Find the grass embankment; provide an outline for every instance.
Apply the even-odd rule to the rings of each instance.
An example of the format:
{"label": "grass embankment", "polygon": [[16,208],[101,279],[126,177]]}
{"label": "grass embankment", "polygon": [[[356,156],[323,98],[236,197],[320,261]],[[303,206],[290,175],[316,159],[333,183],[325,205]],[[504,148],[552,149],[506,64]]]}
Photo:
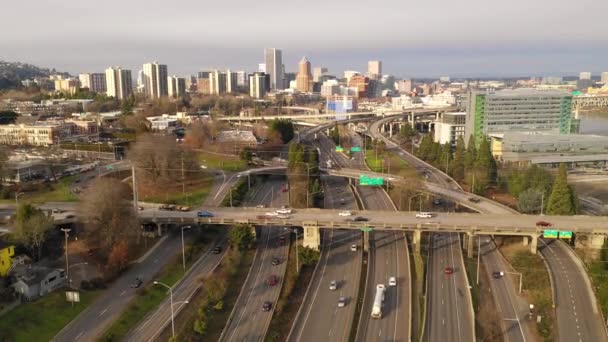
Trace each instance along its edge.
{"label": "grass embankment", "polygon": [[233,186],[222,202],[222,206],[229,207],[227,206],[233,207],[240,206],[245,199],[246,196],[249,191],[249,186],[254,187],[258,181],[258,177],[251,177],[250,184],[246,178],[239,180],[237,184]]}
{"label": "grass embankment", "polygon": [[[412,327],[412,339],[417,340],[421,336],[423,329],[423,319],[426,309],[425,302],[426,304],[424,284],[425,280],[424,262],[420,253],[414,252],[410,254],[410,262],[414,266],[411,273],[412,298],[418,298],[418,302],[412,305],[412,317],[411,321]],[[411,249],[413,246],[410,246]]]}
{"label": "grass embankment", "polygon": [[159,189],[150,189],[147,191],[140,191],[140,201],[156,203],[163,203],[179,205],[194,206],[202,205],[209,193],[213,182],[213,178],[211,174],[206,173],[194,179],[186,180],[185,186],[182,186],[181,181],[174,184],[169,188],[161,192]]}
{"label": "grass embankment", "polygon": [[88,307],[101,292],[99,291],[80,291],[80,303],[72,304],[66,301],[64,290],[59,289],[37,300],[20,305],[0,318],[0,341],[49,341],[63,328],[81,312]]}
{"label": "grass embankment", "polygon": [[[40,183],[35,185],[29,190],[24,190],[17,200],[22,201],[35,204],[49,202],[73,202],[78,201],[78,197],[71,192],[70,188],[73,182],[80,176],[76,175],[60,179],[57,183]],[[0,203],[9,204],[15,204],[15,199],[13,196],[12,198],[0,200]]]}
{"label": "grass embankment", "polygon": [[221,170],[237,172],[247,169],[247,162],[239,158],[239,156],[231,156],[223,154],[216,154],[209,152],[199,152],[198,157],[199,162],[203,165],[207,166],[207,170],[212,169],[221,169]]}
{"label": "grass embankment", "polygon": [[[144,288],[138,290],[137,295],[126,309],[122,312],[120,316],[104,334],[102,340],[107,341],[120,341],[128,332],[134,326],[150,312],[156,308],[167,296],[167,291],[166,287],[150,284]],[[206,247],[219,233],[218,229],[199,229],[195,238],[186,244],[186,268],[189,269],[192,265],[202,254]],[[171,286],[175,285],[184,275],[182,263],[182,254],[175,256],[159,273],[155,280]]]}
{"label": "grass embankment", "polygon": [[[217,341],[226,325],[249,271],[255,255],[255,250],[249,250],[243,253],[231,248],[213,273],[211,277],[204,279],[201,290],[194,296],[189,305],[182,310],[175,319],[176,325],[177,341]],[[171,330],[168,326],[159,337],[158,341],[167,341],[171,336]],[[204,317],[204,335],[195,331],[195,325],[202,326],[195,321],[201,322],[201,312]],[[224,284],[218,289],[217,284]],[[216,295],[218,298],[209,298]]]}
{"label": "grass embankment", "polygon": [[549,274],[543,260],[539,255],[530,253],[529,249],[521,244],[521,238],[505,239],[499,246],[504,255],[517,272],[521,272],[523,277],[522,290],[524,295],[530,303],[534,303],[536,315],[540,315],[542,318],[541,322],[537,324],[537,330],[541,337],[546,341],[551,341],[555,339],[552,333],[555,326],[555,319],[552,307],[552,292]]}
{"label": "grass embankment", "polygon": [[361,274],[359,284],[359,289],[356,298],[356,304],[354,316],[348,341],[355,341],[356,337],[361,314],[362,314],[363,305],[366,286],[368,270],[368,265],[369,255],[367,251],[363,251],[362,259],[362,263]]}
{"label": "grass embankment", "polygon": [[608,317],[608,281],[606,281],[608,278],[608,241],[605,241],[599,253],[590,248],[582,249],[575,249],[576,252],[585,263],[590,280],[593,287],[604,317]]}
{"label": "grass embankment", "polygon": [[289,255],[287,261],[287,268],[284,282],[281,291],[265,340],[266,342],[285,341],[302,302],[311,279],[316,264],[310,265],[301,265],[300,273],[296,269],[296,262],[295,257],[297,240],[290,247]]}

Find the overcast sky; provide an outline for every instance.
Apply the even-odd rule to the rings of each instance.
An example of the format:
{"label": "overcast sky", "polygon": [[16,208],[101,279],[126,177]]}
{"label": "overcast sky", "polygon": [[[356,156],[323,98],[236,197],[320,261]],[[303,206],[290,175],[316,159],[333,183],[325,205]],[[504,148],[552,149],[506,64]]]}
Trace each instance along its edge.
{"label": "overcast sky", "polygon": [[341,0],[307,0],[297,1],[275,0],[172,0],[106,0],[102,1],[72,0],[38,0],[35,5],[28,1],[8,0],[2,6],[3,15],[0,24],[0,59],[28,62],[73,73],[100,71],[111,65],[120,65],[137,71],[143,63],[156,60],[168,65],[169,73],[183,75],[210,68],[255,70],[263,58],[263,47],[282,47],[287,71],[295,71],[301,55],[306,55],[314,66],[327,66],[333,74],[342,74],[343,70],[366,70],[368,59],[383,60],[384,71],[400,77],[473,76],[574,75],[581,71],[601,72],[608,69],[608,0],[436,0],[432,1],[392,0],[373,1]]}

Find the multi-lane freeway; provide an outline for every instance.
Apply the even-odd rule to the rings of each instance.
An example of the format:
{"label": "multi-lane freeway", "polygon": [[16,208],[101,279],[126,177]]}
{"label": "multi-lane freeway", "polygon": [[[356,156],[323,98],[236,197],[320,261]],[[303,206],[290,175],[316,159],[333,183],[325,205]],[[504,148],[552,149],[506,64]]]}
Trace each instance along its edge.
{"label": "multi-lane freeway", "polygon": [[[263,227],[258,229],[256,253],[247,277],[226,326],[221,335],[220,341],[263,341],[265,336],[280,294],[283,280],[286,272],[290,232],[280,227]],[[280,189],[285,180],[280,177],[270,178],[252,190],[252,194],[246,201],[245,205],[263,205],[267,206],[287,204],[287,196]],[[270,311],[261,311],[265,302],[271,302]],[[276,277],[277,284],[269,284],[271,277]],[[272,264],[273,258],[277,258],[281,262],[277,265]],[[285,237],[285,243],[280,243],[280,237]]]}
{"label": "multi-lane freeway", "polygon": [[427,295],[427,313],[425,329],[425,341],[445,341],[466,342],[475,340],[474,323],[474,315],[465,266],[462,256],[459,235],[452,233],[445,234],[432,234],[427,271],[428,290]]}

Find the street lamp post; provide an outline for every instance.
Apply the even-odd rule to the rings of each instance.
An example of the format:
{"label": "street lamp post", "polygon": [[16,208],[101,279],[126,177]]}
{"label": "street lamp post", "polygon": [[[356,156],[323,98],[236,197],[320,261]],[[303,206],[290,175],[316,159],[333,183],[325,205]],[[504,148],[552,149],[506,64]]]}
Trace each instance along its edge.
{"label": "street lamp post", "polygon": [[71,229],[67,228],[61,228],[61,231],[64,232],[65,240],[65,251],[66,271],[66,275],[68,280],[68,284],[71,286],[70,274],[69,269],[68,248],[68,240],[69,232],[71,232]]}
{"label": "street lamp post", "polygon": [[185,256],[184,237],[184,229],[189,229],[192,227],[188,225],[189,226],[182,226],[181,229],[181,237],[182,251],[183,267],[184,273],[186,270]]}
{"label": "street lamp post", "polygon": [[163,286],[169,289],[170,295],[171,316],[172,334],[173,339],[175,337],[174,318],[173,298],[172,293],[172,287],[169,286],[163,283],[158,281],[154,281],[153,284]]}
{"label": "street lamp post", "polygon": [[294,228],[293,231],[295,233],[296,237],[295,241],[296,251],[296,271],[300,270],[299,269],[299,264],[298,247],[298,232],[297,228]]}

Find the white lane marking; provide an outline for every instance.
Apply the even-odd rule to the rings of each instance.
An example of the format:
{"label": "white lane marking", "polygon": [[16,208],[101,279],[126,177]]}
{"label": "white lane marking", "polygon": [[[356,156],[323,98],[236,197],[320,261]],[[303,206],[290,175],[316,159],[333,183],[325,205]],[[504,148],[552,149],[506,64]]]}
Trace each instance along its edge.
{"label": "white lane marking", "polygon": [[78,340],[84,333],[85,332],[81,332],[76,336],[75,340]]}
{"label": "white lane marking", "polygon": [[123,296],[126,292],[126,290],[123,290],[120,294],[119,296]]}
{"label": "white lane marking", "polygon": [[[457,325],[458,331],[458,341],[461,341],[462,332],[461,331],[460,320],[458,304],[458,300],[457,287],[455,276],[452,277],[452,278],[454,286],[454,293],[456,308]],[[449,242],[450,254],[452,262],[453,263],[451,263],[453,267],[455,266],[454,257],[454,253],[452,237],[452,233],[450,233],[449,238],[450,244]],[[461,268],[460,272],[465,272],[465,270]],[[460,247],[459,238],[458,240],[458,245],[460,249]]]}
{"label": "white lane marking", "polygon": [[102,309],[101,313],[97,316],[100,317],[107,311],[109,307],[105,308],[103,311]]}

